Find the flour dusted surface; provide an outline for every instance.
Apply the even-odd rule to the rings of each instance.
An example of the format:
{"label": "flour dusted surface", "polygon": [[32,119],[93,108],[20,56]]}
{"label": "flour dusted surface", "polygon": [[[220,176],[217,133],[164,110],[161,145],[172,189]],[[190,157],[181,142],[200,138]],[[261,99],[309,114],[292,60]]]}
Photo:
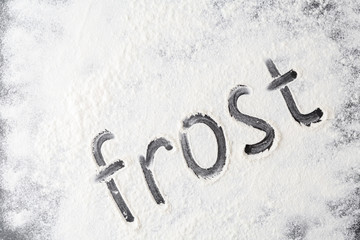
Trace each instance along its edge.
{"label": "flour dusted surface", "polygon": [[[358,57],[352,51],[357,48],[359,16],[356,2],[340,3],[308,1],[259,3],[244,1],[224,2],[206,1],[152,2],[140,3],[107,1],[103,2],[78,1],[30,3],[18,0],[6,3],[11,17],[3,42],[3,54],[8,61],[4,73],[3,82],[18,89],[11,104],[4,105],[1,116],[7,120],[9,129],[5,139],[6,158],[1,169],[1,187],[6,197],[3,205],[3,233],[16,239],[275,239],[355,239],[359,196],[355,195],[359,171],[358,156],[358,84],[352,69],[359,66]],[[199,179],[185,163],[179,139],[183,119],[197,113],[207,114],[223,129],[227,147],[226,165],[220,174],[210,179]],[[133,224],[125,221],[105,184],[96,182],[95,178],[100,169],[93,158],[91,144],[95,136],[106,129],[112,132],[115,138],[104,143],[102,152],[107,165],[121,158],[126,167],[111,175],[135,218]],[[318,107],[324,111],[323,120],[308,127],[299,124],[293,119],[279,90],[270,91],[266,89],[272,79],[264,62],[268,57],[272,59],[282,74],[292,69],[297,72],[297,78],[288,84],[301,111],[307,113]],[[269,151],[255,155],[244,154],[244,145],[259,142],[265,134],[230,117],[227,102],[230,91],[239,84],[248,86],[252,93],[239,97],[238,107],[242,112],[265,120],[275,129],[275,141]],[[165,201],[164,206],[156,204],[147,186],[139,161],[139,155],[145,155],[149,142],[162,136],[172,142],[173,150],[158,149],[152,170]],[[203,168],[211,167],[216,159],[216,141],[211,129],[198,124],[188,131],[195,158]]]}

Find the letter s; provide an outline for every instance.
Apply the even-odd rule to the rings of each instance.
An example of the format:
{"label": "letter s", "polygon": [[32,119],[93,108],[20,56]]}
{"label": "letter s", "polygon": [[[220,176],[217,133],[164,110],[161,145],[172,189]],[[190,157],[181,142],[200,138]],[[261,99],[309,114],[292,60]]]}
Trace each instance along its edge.
{"label": "letter s", "polygon": [[242,85],[238,85],[238,86],[231,90],[230,95],[228,101],[229,114],[237,120],[255,128],[265,132],[266,134],[263,140],[255,144],[247,144],[245,147],[245,152],[248,154],[256,154],[264,151],[271,148],[275,135],[274,129],[266,122],[264,120],[247,115],[240,112],[237,107],[237,102],[238,98],[242,95],[249,94],[249,90],[247,86]]}

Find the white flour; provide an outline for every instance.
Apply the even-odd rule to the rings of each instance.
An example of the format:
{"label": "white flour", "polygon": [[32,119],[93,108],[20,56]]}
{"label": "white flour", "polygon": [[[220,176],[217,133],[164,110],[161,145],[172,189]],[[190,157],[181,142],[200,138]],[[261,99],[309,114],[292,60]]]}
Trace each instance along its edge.
{"label": "white flour", "polygon": [[[356,214],[351,213],[339,218],[336,207],[355,190],[358,183],[347,178],[359,173],[358,141],[352,140],[340,145],[343,134],[336,122],[353,90],[347,84],[355,80],[348,75],[344,47],[359,41],[359,31],[348,27],[359,23],[358,16],[351,10],[355,3],[332,5],[342,14],[347,14],[348,24],[339,23],[346,33],[342,39],[331,38],[337,27],[328,23],[337,13],[323,1],[312,10],[308,2],[262,4],[246,2],[174,1],[121,2],[117,1],[33,2],[16,0],[8,3],[11,19],[4,40],[3,54],[8,61],[3,81],[17,88],[13,103],[2,108],[2,117],[8,120],[9,131],[6,137],[6,161],[1,171],[2,185],[8,200],[3,204],[5,228],[33,239],[287,239],[351,239],[355,233],[348,231],[356,219]],[[226,166],[221,174],[213,179],[199,179],[186,165],[179,140],[183,119],[198,112],[211,116],[223,129],[228,150]],[[104,183],[97,183],[94,179],[100,169],[92,156],[91,143],[95,136],[106,128],[116,136],[104,144],[102,150],[107,165],[121,158],[126,166],[114,174],[113,178],[135,218],[135,223],[126,223]],[[231,89],[240,83],[253,89],[251,94],[239,97],[238,106],[242,112],[265,120],[275,129],[276,139],[270,151],[257,155],[245,155],[244,145],[255,143],[264,138],[264,133],[235,120],[228,112],[227,100]],[[272,80],[265,64],[266,58],[271,58],[282,74],[293,68],[298,73],[297,78],[288,84],[301,112],[308,113],[319,107],[325,112],[321,122],[308,127],[299,125],[292,117],[279,90],[269,91],[265,88]],[[139,162],[139,156],[146,154],[147,144],[157,137],[164,137],[172,142],[174,150],[159,149],[155,156],[154,175],[166,203],[164,207],[156,204],[147,186]],[[190,137],[196,160],[204,167],[210,167],[216,159],[216,141],[209,127],[198,125],[190,129]],[[356,122],[346,123],[353,129],[359,128]]]}

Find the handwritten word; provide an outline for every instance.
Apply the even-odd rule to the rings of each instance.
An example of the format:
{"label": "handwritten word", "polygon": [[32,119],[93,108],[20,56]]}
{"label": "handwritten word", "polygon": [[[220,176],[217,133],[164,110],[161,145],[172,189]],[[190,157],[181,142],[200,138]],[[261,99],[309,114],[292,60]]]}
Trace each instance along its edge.
{"label": "handwritten word", "polygon": [[[222,170],[226,163],[226,140],[222,128],[212,118],[204,114],[198,113],[183,120],[183,128],[180,134],[180,142],[184,159],[187,165],[194,173],[197,177],[207,179],[211,178],[219,174]],[[107,168],[101,152],[101,148],[104,142],[114,138],[114,134],[106,130],[97,135],[94,139],[92,145],[92,151],[96,162],[99,167],[104,167],[99,173],[96,178],[97,181],[105,183],[120,211],[127,222],[134,222],[134,217],[124,200],[115,182],[111,176],[116,172],[125,167],[124,162],[119,160],[107,166]],[[248,154],[257,154],[271,148],[275,137],[275,132],[272,126],[264,120],[242,113],[237,107],[237,103],[240,96],[249,94],[249,88],[244,85],[238,85],[230,91],[228,102],[228,108],[230,116],[243,123],[265,132],[265,137],[257,143],[253,144],[246,144],[244,151]],[[280,88],[281,93],[293,118],[299,123],[309,127],[313,123],[319,122],[324,113],[318,108],[309,114],[302,114],[298,109],[289,88],[285,85],[296,79],[297,73],[292,70],[282,75],[279,72],[271,59],[266,61],[266,65],[271,75],[275,79],[268,85],[267,89],[272,91]],[[217,144],[217,157],[215,163],[209,168],[203,168],[199,166],[193,156],[188,139],[187,130],[196,124],[202,123],[209,127],[213,132],[216,138]],[[144,175],[145,180],[154,199],[157,204],[164,204],[165,201],[156,183],[153,172],[151,171],[150,166],[154,161],[154,157],[157,150],[162,147],[169,151],[173,148],[171,142],[164,138],[159,138],[150,142],[147,148],[146,157],[140,156],[139,162]]]}

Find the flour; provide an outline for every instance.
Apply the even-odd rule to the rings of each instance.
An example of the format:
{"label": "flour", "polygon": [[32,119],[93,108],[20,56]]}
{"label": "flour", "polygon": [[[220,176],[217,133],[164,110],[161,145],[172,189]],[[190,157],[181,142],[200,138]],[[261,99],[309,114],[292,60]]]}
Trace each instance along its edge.
{"label": "flour", "polygon": [[[7,196],[3,205],[5,235],[26,239],[302,239],[351,239],[356,233],[350,228],[356,221],[358,208],[339,217],[342,199],[355,199],[360,197],[351,195],[359,184],[354,180],[344,180],[349,176],[359,176],[358,139],[344,136],[345,129],[353,124],[347,123],[341,128],[337,119],[345,110],[344,104],[359,86],[356,77],[348,75],[352,67],[342,62],[346,45],[358,41],[358,31],[345,29],[359,23],[355,2],[336,4],[329,2],[276,2],[271,3],[211,1],[94,2],[80,1],[30,3],[26,1],[17,0],[7,3],[11,19],[4,40],[3,53],[7,62],[3,79],[6,84],[14,84],[18,90],[14,97],[14,104],[3,106],[2,117],[8,121],[9,131],[6,136],[6,160],[1,171],[1,187]],[[198,178],[185,162],[179,137],[184,119],[197,113],[209,115],[223,130],[227,148],[225,165],[220,174],[208,179]],[[111,175],[135,219],[132,223],[125,221],[104,182],[94,181],[101,169],[94,160],[91,145],[96,135],[107,129],[116,137],[103,143],[102,154],[107,165],[121,159],[125,166]],[[272,58],[281,75],[292,69],[298,73],[296,79],[287,84],[301,112],[308,113],[319,107],[324,113],[320,121],[308,127],[297,123],[291,115],[279,90],[268,91],[267,87],[273,79],[264,62]],[[239,98],[237,106],[241,112],[264,120],[274,128],[275,138],[271,148],[259,154],[249,155],[244,152],[245,145],[261,141],[266,133],[238,121],[229,115],[228,100],[231,90],[239,84],[246,85],[251,93]],[[216,160],[217,144],[213,132],[205,125],[198,124],[188,130],[190,144],[196,160],[201,167],[210,168]],[[156,204],[144,178],[138,157],[146,155],[148,144],[159,136],[168,139],[173,147],[170,152],[160,147],[155,155],[151,170],[166,204]],[[338,25],[330,22],[340,14],[342,19]]]}

